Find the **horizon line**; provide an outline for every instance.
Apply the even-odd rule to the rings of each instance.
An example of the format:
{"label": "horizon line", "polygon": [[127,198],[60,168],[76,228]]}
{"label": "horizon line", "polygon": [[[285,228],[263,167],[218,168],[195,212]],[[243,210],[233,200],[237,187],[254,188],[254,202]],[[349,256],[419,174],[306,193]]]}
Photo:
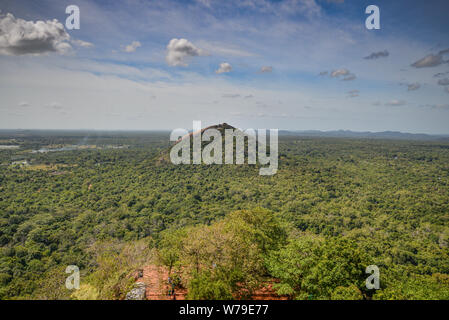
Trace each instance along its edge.
{"label": "horizon line", "polygon": [[[74,131],[83,131],[106,132],[170,132],[175,129],[105,129],[83,128],[72,129],[50,128],[11,128],[7,129],[3,128],[0,128],[0,131],[63,131],[67,132]],[[322,130],[318,129],[310,129],[306,130],[294,129],[283,129],[277,128],[278,131],[284,131],[301,133],[314,132],[324,133],[343,132],[357,133],[361,134],[365,133],[367,134],[390,133],[394,133],[416,135],[439,136],[445,136],[449,137],[449,133],[432,133],[416,132],[416,133],[404,131],[385,130],[383,131],[359,131],[347,129]],[[274,128],[269,128],[268,130]]]}

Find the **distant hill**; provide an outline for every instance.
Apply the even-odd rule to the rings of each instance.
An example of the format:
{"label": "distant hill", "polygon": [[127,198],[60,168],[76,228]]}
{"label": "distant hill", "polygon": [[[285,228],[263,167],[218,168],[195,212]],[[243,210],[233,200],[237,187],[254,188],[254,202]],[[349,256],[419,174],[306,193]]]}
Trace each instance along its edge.
{"label": "distant hill", "polygon": [[[191,131],[187,134],[178,139],[176,142],[172,143],[170,147],[162,151],[157,158],[157,164],[168,163],[170,162],[170,152],[173,146],[186,139],[190,139],[190,151],[191,153],[190,158],[193,159],[193,139],[190,137],[196,136],[200,134],[202,135],[205,131],[210,129],[214,129],[219,131],[222,137],[223,149],[223,155],[224,157],[225,143],[225,129],[239,130],[234,127],[226,123],[209,126],[196,131]],[[210,142],[201,141],[201,149]],[[246,147],[247,143],[245,140],[245,155],[247,155]]]}
{"label": "distant hill", "polygon": [[330,137],[353,138],[359,138],[382,139],[411,140],[449,140],[449,135],[433,135],[418,133],[418,134],[398,132],[398,131],[370,132],[358,132],[347,130],[326,131],[310,130],[301,131],[299,130],[280,130],[279,135],[301,136],[312,137]]}
{"label": "distant hill", "polygon": [[227,129],[237,129],[232,126],[226,123],[221,123],[223,124],[220,124],[209,126],[197,131],[193,132],[191,132],[188,134],[179,139],[176,143],[186,138],[190,138],[191,136],[199,134],[200,130],[202,135],[203,133],[203,132],[209,129],[215,129],[219,131],[222,135],[223,138],[224,136],[224,130]]}

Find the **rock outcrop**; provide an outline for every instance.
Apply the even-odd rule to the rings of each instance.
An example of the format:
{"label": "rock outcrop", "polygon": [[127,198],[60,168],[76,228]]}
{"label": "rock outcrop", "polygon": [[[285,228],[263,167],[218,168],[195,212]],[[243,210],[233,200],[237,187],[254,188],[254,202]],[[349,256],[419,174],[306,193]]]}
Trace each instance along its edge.
{"label": "rock outcrop", "polygon": [[134,284],[134,288],[126,294],[126,296],[125,300],[146,300],[146,284],[142,282],[137,282]]}

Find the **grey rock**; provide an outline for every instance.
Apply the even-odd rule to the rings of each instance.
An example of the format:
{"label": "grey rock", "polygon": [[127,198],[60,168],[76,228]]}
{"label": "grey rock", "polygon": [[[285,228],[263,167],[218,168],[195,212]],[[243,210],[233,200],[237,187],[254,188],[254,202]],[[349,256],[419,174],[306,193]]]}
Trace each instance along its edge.
{"label": "grey rock", "polygon": [[146,284],[142,282],[136,282],[133,289],[129,291],[126,295],[125,300],[145,300],[146,298]]}

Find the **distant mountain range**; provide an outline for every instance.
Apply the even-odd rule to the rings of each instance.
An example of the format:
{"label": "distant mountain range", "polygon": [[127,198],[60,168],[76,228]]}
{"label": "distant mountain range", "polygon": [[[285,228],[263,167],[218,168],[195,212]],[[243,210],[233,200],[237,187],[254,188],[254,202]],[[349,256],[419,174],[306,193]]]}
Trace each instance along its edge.
{"label": "distant mountain range", "polygon": [[278,135],[291,136],[296,136],[319,137],[330,137],[353,138],[360,138],[383,139],[412,140],[449,140],[449,135],[434,135],[418,133],[417,134],[411,133],[406,133],[394,131],[372,132],[359,132],[347,130],[326,131],[312,130],[306,130],[302,131],[298,130],[280,130]]}
{"label": "distant mountain range", "polygon": [[[346,130],[323,131],[317,130],[287,130],[279,129],[279,136],[324,137],[347,138],[387,139],[406,140],[414,140],[429,141],[442,140],[446,141],[449,140],[449,134],[437,135],[418,133],[407,133],[396,131],[370,132],[369,131],[361,132]],[[154,132],[163,133],[171,131],[169,130],[81,130],[46,129],[0,129],[0,136],[11,135],[25,136],[42,135],[47,135],[51,136],[58,135],[67,135],[76,134],[74,135],[99,134],[144,134],[150,132]],[[225,123],[207,127],[201,130],[202,132],[207,129],[212,128],[217,129],[221,131],[225,129],[235,129],[231,125]],[[192,131],[188,133],[191,135]]]}

